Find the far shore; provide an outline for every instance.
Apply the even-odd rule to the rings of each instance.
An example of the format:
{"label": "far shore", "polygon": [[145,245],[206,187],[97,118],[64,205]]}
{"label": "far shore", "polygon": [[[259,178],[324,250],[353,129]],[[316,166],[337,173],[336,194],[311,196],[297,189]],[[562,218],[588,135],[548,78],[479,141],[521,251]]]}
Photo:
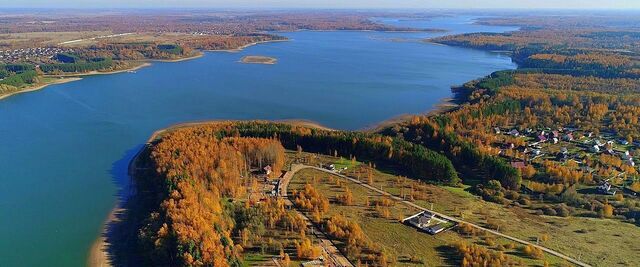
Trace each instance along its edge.
{"label": "far shore", "polygon": [[47,83],[34,85],[34,87],[29,87],[22,90],[3,95],[0,96],[0,100],[14,95],[40,90],[50,85],[59,84],[81,80],[82,75],[83,76],[104,75],[135,71],[145,67],[151,66],[153,62],[180,62],[199,58],[204,56],[206,52],[237,52],[241,51],[245,48],[255,45],[264,43],[285,41],[289,40],[271,40],[267,41],[263,41],[250,43],[234,49],[220,50],[208,50],[200,51],[193,56],[176,59],[150,59],[138,61],[139,65],[136,65],[130,68],[110,71],[92,71],[84,73],[72,73],[57,75],[45,75],[42,77],[53,78],[61,78],[58,80]]}
{"label": "far shore", "polygon": [[241,46],[237,48],[231,49],[211,50],[203,50],[206,52],[239,52],[246,48],[259,44],[267,43],[280,42],[284,42],[291,41],[288,39],[285,39],[281,40],[270,40],[264,41],[254,42]]}
{"label": "far shore", "polygon": [[173,59],[151,59],[147,61],[158,62],[178,62],[190,60],[202,57],[204,56],[204,54],[203,52],[199,52],[195,54],[195,55],[183,58]]}

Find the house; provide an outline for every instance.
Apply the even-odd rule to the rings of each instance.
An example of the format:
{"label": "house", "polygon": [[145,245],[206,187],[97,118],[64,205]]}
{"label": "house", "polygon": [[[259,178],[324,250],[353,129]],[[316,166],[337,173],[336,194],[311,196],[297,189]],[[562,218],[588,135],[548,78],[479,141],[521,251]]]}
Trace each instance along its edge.
{"label": "house", "polygon": [[322,256],[318,258],[318,259],[310,261],[302,262],[301,261],[300,266],[305,267],[316,266],[321,267],[325,266],[324,259]]}
{"label": "house", "polygon": [[624,151],[626,152],[622,153],[621,158],[624,160],[628,160],[632,157],[631,156],[629,151]]}
{"label": "house", "polygon": [[621,140],[619,141],[621,145],[626,145],[624,146],[631,144],[626,140]]}
{"label": "house", "polygon": [[557,144],[559,141],[560,140],[556,137],[555,137],[551,140],[553,140],[553,144]]}
{"label": "house", "polygon": [[559,138],[560,136],[559,132],[557,131],[552,131],[552,136],[555,138]]}
{"label": "house", "polygon": [[534,149],[532,152],[533,155],[538,156],[543,152],[539,149]]}
{"label": "house", "polygon": [[445,230],[445,225],[443,224],[439,224],[432,226],[426,229],[426,230],[429,234],[434,235],[441,232]]}
{"label": "house", "polygon": [[591,138],[593,136],[593,132],[589,132],[585,135],[589,138]]}
{"label": "house", "polygon": [[546,136],[544,135],[544,131],[542,135],[541,133],[538,137],[539,142],[546,142],[547,140]]}
{"label": "house", "polygon": [[565,154],[569,153],[568,152],[568,149],[566,147],[562,147],[560,151],[560,153]]}
{"label": "house", "polygon": [[499,127],[495,127],[494,129],[494,133],[496,134],[500,134],[501,132],[500,128]]}
{"label": "house", "polygon": [[601,184],[597,187],[597,191],[603,194],[614,195],[615,195],[616,191],[617,190],[611,190],[612,185],[607,182],[609,181],[605,181],[605,182]]}
{"label": "house", "polygon": [[516,129],[514,129],[510,131],[509,130],[508,135],[511,135],[517,137],[520,135],[519,131]]}
{"label": "house", "polygon": [[267,165],[267,166],[263,168],[264,173],[268,176],[269,175],[272,173],[272,167],[269,165]]}
{"label": "house", "polygon": [[422,228],[428,227],[428,226],[431,222],[431,220],[433,216],[431,213],[427,212],[423,212],[418,218],[417,223],[417,227]]}
{"label": "house", "polygon": [[600,147],[598,145],[594,145],[591,147],[591,151],[595,153],[601,152],[600,151]]}
{"label": "house", "polygon": [[632,167],[635,167],[635,163],[632,158],[629,158],[626,162],[626,164]]}
{"label": "house", "polygon": [[333,171],[335,171],[335,165],[333,164],[331,164],[327,166],[326,169]]}

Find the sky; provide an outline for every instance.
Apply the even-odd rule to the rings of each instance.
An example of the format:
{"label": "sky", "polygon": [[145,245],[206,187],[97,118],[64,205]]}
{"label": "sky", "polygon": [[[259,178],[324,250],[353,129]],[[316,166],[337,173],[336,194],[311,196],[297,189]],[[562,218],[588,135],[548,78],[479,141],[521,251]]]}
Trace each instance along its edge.
{"label": "sky", "polygon": [[465,8],[490,8],[523,9],[533,8],[540,9],[640,9],[640,0],[16,0],[0,0],[0,7],[11,8],[50,8],[54,7],[67,8],[162,8],[173,7],[196,8],[332,8],[340,9],[345,8],[390,8],[401,9],[418,8],[422,9],[439,8],[450,8],[454,9]]}

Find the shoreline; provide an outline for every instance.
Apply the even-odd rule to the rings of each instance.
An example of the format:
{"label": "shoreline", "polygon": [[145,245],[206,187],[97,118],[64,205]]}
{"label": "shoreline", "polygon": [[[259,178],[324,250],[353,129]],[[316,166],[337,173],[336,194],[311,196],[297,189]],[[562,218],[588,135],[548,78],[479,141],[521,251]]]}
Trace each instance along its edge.
{"label": "shoreline", "polygon": [[365,127],[359,130],[366,132],[374,132],[395,124],[408,120],[415,116],[432,116],[445,113],[453,110],[461,106],[456,101],[455,97],[446,97],[448,98],[443,98],[437,103],[436,103],[430,107],[433,107],[429,110],[418,113],[406,114],[401,114]]}
{"label": "shoreline", "polygon": [[281,40],[270,40],[254,42],[243,45],[237,48],[231,49],[210,50],[202,50],[205,52],[228,52],[232,53],[239,52],[243,51],[244,49],[255,45],[267,43],[283,42],[287,42],[291,40],[289,39],[285,39]]}
{"label": "shoreline", "polygon": [[272,57],[256,55],[257,56],[245,56],[240,59],[239,63],[246,64],[256,64],[269,65],[273,65],[277,64],[278,60],[278,59]]}
{"label": "shoreline", "polygon": [[171,63],[176,62],[180,62],[194,59],[199,58],[204,56],[204,53],[200,51],[199,52],[192,56],[187,57],[183,58],[173,59],[150,59],[146,61],[153,62],[169,62]]}
{"label": "shoreline", "polygon": [[45,75],[44,77],[56,78],[77,77],[87,76],[102,75],[116,74],[125,72],[134,71],[141,69],[145,67],[147,67],[153,65],[149,62],[142,61],[142,64],[134,66],[130,68],[118,70],[114,70],[105,72],[96,71],[92,71],[84,73],[65,74],[59,75]]}
{"label": "shoreline", "polygon": [[38,85],[34,86],[36,87],[31,87],[4,95],[0,95],[0,100],[19,94],[37,91],[46,88],[47,86],[66,83],[80,80],[83,78],[75,77],[59,77],[59,79],[52,82]]}

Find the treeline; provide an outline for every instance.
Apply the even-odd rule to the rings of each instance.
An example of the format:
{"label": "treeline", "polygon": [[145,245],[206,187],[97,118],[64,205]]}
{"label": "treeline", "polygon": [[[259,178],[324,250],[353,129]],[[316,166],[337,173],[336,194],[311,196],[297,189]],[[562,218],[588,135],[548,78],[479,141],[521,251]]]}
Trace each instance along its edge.
{"label": "treeline", "polygon": [[401,139],[382,135],[359,132],[322,130],[285,124],[253,121],[254,122],[229,122],[197,127],[202,134],[213,135],[219,138],[235,136],[269,138],[277,138],[285,148],[295,150],[299,146],[308,152],[321,153],[333,155],[355,156],[360,160],[373,162],[401,167],[403,171],[415,178],[436,183],[454,185],[458,184],[460,180],[454,167],[448,158],[434,151]]}
{"label": "treeline", "polygon": [[110,58],[93,58],[83,62],[67,63],[41,64],[39,67],[43,72],[48,73],[59,71],[59,72],[78,73],[100,70],[108,69],[113,66],[113,60]]}
{"label": "treeline", "polygon": [[485,183],[491,180],[498,180],[503,187],[510,189],[518,189],[521,182],[521,176],[519,172],[503,159],[480,150],[473,143],[460,139],[455,132],[451,129],[450,120],[444,116],[432,118],[424,116],[416,116],[412,120],[382,130],[381,133],[390,136],[395,136],[443,153],[451,160],[458,170],[464,170],[468,174],[467,178],[480,176]]}
{"label": "treeline", "polygon": [[178,43],[182,46],[189,47],[193,49],[208,50],[220,50],[237,49],[241,47],[252,43],[269,41],[286,40],[286,37],[272,34],[245,34],[241,35],[226,36],[214,35],[192,36],[179,40]]}
{"label": "treeline", "polygon": [[25,71],[20,73],[14,74],[7,77],[0,81],[0,85],[1,84],[7,85],[15,87],[20,87],[29,84],[37,83],[39,81],[38,76],[36,71],[30,70],[29,71]]}
{"label": "treeline", "polygon": [[13,91],[18,87],[39,82],[38,75],[33,64],[0,64],[0,85],[4,85],[0,91],[9,92]]}
{"label": "treeline", "polygon": [[183,52],[183,48],[178,45],[172,44],[159,44],[161,45],[157,45],[157,48],[162,51],[168,53],[172,54],[181,55]]}
{"label": "treeline", "polygon": [[258,161],[271,165],[275,171],[281,170],[284,163],[284,149],[277,140],[250,138],[228,138],[220,139],[210,135],[198,135],[198,132],[182,129],[166,135],[150,147],[136,167],[146,170],[142,175],[136,175],[136,184],[148,208],[145,221],[139,226],[138,239],[143,265],[164,266],[241,266],[243,246],[248,246],[256,236],[264,234],[264,227],[272,228],[277,225],[287,225],[288,229],[299,231],[304,224],[300,218],[288,216],[284,209],[284,202],[269,201],[253,207],[248,205],[230,203],[227,199],[238,199],[246,194],[249,168]]}
{"label": "treeline", "polygon": [[77,51],[77,54],[82,58],[111,58],[116,61],[129,60],[158,59],[176,59],[192,55],[194,50],[179,44],[158,44],[151,42],[124,42],[112,43],[102,42]]}

